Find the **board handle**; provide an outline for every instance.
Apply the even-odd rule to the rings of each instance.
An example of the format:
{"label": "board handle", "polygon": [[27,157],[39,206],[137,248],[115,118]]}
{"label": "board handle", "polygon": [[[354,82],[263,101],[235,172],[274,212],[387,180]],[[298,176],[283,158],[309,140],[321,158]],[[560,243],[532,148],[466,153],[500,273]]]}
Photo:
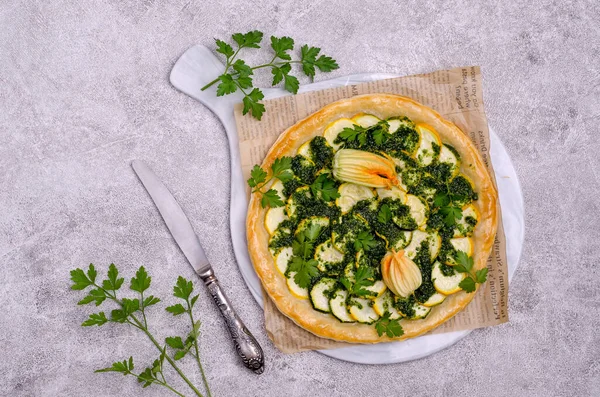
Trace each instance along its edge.
{"label": "board handle", "polygon": [[242,102],[243,96],[239,91],[229,95],[218,97],[217,92],[218,82],[203,91],[203,87],[217,78],[224,71],[225,65],[216,57],[212,51],[203,45],[195,45],[187,50],[176,62],[170,74],[170,81],[173,86],[184,93],[196,99],[206,106],[212,111],[222,120],[228,118],[231,114],[234,104]]}

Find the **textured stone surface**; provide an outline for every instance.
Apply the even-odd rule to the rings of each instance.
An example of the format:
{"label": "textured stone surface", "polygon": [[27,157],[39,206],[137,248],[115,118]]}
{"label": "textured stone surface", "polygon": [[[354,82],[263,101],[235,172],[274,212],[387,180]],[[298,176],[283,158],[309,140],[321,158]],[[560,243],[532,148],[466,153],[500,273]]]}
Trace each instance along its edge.
{"label": "textured stone surface", "polygon": [[[167,298],[177,274],[194,277],[129,166],[130,159],[145,159],[174,192],[206,242],[206,250],[237,309],[266,351],[267,369],[260,378],[240,367],[219,315],[202,289],[199,309],[203,322],[202,353],[214,396],[246,395],[253,396],[496,395],[505,387],[505,395],[588,396],[600,394],[599,288],[600,230],[599,204],[600,18],[597,1],[477,2],[473,7],[457,0],[430,3],[377,1],[365,6],[362,1],[296,2],[105,0],[76,1],[4,0],[0,5],[0,267],[3,276],[0,285],[0,394],[8,396],[159,396],[165,393],[155,386],[143,391],[133,379],[110,374],[92,374],[92,370],[133,354],[140,367],[155,358],[150,345],[132,330],[119,326],[85,329],[78,325],[93,308],[75,306],[79,294],[69,291],[68,270],[93,262],[102,268],[114,261],[131,277],[135,266],[144,264],[154,276],[154,293]],[[228,147],[221,125],[207,109],[170,87],[167,76],[178,55],[194,43],[212,44],[212,38],[257,28],[269,34],[293,36],[298,42],[319,45],[342,65],[332,76],[368,71],[410,74],[470,64],[482,65],[487,112],[491,126],[505,143],[520,176],[525,198],[527,232],[522,261],[510,289],[510,324],[476,331],[451,348],[416,362],[385,366],[364,366],[337,361],[313,352],[285,356],[274,349],[264,333],[260,307],[253,301],[235,265],[228,225],[229,179]],[[151,314],[154,331],[162,337],[184,331],[184,324],[155,309]],[[267,54],[248,57],[257,61]],[[258,81],[268,83],[267,73]],[[189,362],[183,366],[195,373]]]}

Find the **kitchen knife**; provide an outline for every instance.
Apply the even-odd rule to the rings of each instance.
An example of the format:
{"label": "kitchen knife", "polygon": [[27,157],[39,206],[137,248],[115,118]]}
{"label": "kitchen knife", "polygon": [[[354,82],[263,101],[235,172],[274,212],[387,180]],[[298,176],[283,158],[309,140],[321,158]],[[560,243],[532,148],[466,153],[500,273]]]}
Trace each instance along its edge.
{"label": "kitchen knife", "polygon": [[148,166],[140,160],[134,160],[131,164],[133,169],[154,202],[173,237],[195,272],[204,282],[224,318],[237,352],[246,367],[258,374],[262,373],[264,369],[264,355],[261,347],[236,313],[221,287],[205,254],[198,238],[184,212],[171,193]]}

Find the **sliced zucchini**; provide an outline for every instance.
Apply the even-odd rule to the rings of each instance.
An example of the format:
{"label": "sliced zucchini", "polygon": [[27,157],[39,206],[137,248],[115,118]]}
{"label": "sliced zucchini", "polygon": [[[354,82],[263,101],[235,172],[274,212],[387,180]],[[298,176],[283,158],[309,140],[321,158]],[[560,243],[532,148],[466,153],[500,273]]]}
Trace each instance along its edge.
{"label": "sliced zucchini", "polygon": [[401,314],[393,305],[393,299],[390,291],[388,290],[379,296],[374,300],[373,308],[379,316],[383,316],[386,312],[390,312],[390,319],[397,319],[403,316]]}
{"label": "sliced zucchini", "polygon": [[414,315],[409,319],[413,320],[420,319],[424,319],[430,313],[431,309],[431,307],[429,307],[416,303],[413,306],[414,311]]}
{"label": "sliced zucchini", "polygon": [[376,280],[374,284],[370,286],[364,287],[362,288],[370,292],[369,296],[378,297],[382,295],[386,290],[387,288],[385,284],[382,280]]}
{"label": "sliced zucchini", "polygon": [[[462,218],[456,221],[454,232],[454,237],[458,237],[469,236],[472,234],[473,230],[479,219],[479,213],[476,208],[472,203],[462,209]],[[474,220],[474,224],[469,222]],[[469,221],[466,220],[470,217]]]}
{"label": "sliced zucchini", "polygon": [[427,240],[429,236],[428,233],[420,230],[416,230],[412,232],[412,236],[410,244],[404,249],[405,253],[410,259],[414,259],[417,253],[421,246],[422,242]]}
{"label": "sliced zucchini", "polygon": [[356,124],[360,125],[362,127],[367,128],[375,125],[381,120],[375,116],[368,114],[361,113],[352,117],[352,121]]}
{"label": "sliced zucchini", "polygon": [[453,248],[454,252],[446,256],[446,264],[451,265],[456,265],[456,256],[459,251],[463,252],[468,256],[472,256],[473,252],[473,243],[471,238],[467,237],[462,237],[458,238],[453,238],[449,240],[449,241]]}
{"label": "sliced zucchini", "polygon": [[443,274],[441,268],[442,264],[437,260],[433,265],[431,277],[435,288],[440,294],[449,295],[460,291],[461,289],[459,286],[460,282],[466,277],[466,273],[461,273],[454,271],[454,275],[447,276]]}
{"label": "sliced zucchini", "polygon": [[273,207],[269,208],[265,216],[265,227],[269,234],[273,234],[279,225],[285,220],[289,219],[287,215],[285,207]]}
{"label": "sliced zucchini", "polygon": [[442,145],[439,135],[431,126],[422,123],[418,123],[415,128],[420,135],[420,140],[418,148],[416,152],[416,161],[423,166],[429,165],[439,157],[439,153]]}
{"label": "sliced zucchini", "polygon": [[330,299],[329,304],[331,312],[336,318],[342,322],[355,322],[354,318],[350,316],[347,306],[346,301],[348,297],[348,292],[342,289],[338,289],[334,294],[332,299]]}
{"label": "sliced zucchini", "polygon": [[341,208],[342,214],[349,212],[356,203],[362,200],[370,199],[374,197],[374,194],[371,188],[364,186],[358,185],[351,183],[344,183],[339,186],[338,190],[339,196],[336,200],[336,205]]}
{"label": "sliced zucchini", "polygon": [[440,152],[439,161],[441,163],[445,163],[450,164],[451,168],[451,175],[454,176],[459,172],[460,164],[460,157],[458,153],[455,148],[450,145],[444,143],[441,148]]}
{"label": "sliced zucchini", "polygon": [[349,263],[344,269],[344,277],[348,279],[351,283],[354,283],[355,281],[355,268],[356,268],[355,264],[351,263]]}
{"label": "sliced zucchini", "polygon": [[392,134],[394,133],[402,126],[410,128],[414,128],[414,123],[409,119],[405,117],[393,117],[386,120],[388,122],[389,126],[389,133]]}
{"label": "sliced zucchini", "polygon": [[[265,227],[269,234],[273,234],[281,222],[285,220],[289,219],[286,212],[285,206],[280,207],[272,207],[268,209],[266,214],[264,223]],[[283,193],[284,187],[281,181],[277,180],[276,182],[272,184],[271,189],[276,190],[279,196],[284,199]]]}
{"label": "sliced zucchini", "polygon": [[313,307],[317,310],[325,313],[330,312],[330,307],[328,294],[335,286],[337,281],[331,278],[324,277],[315,283],[310,292],[310,297]]}
{"label": "sliced zucchini", "polygon": [[438,255],[440,251],[442,242],[441,236],[435,231],[429,233],[429,245],[431,258],[432,262]]}
{"label": "sliced zucchini", "polygon": [[297,153],[298,154],[312,161],[312,155],[310,147],[310,140],[308,140],[299,147]]}
{"label": "sliced zucchini", "polygon": [[284,247],[276,254],[274,258],[275,262],[277,268],[281,274],[285,274],[289,263],[290,258],[293,256],[293,251],[292,247]]}
{"label": "sliced zucchini", "polygon": [[435,292],[425,303],[424,301],[423,306],[430,307],[436,306],[442,303],[446,298],[446,296],[438,292]]}
{"label": "sliced zucchini", "polygon": [[356,253],[355,258],[355,266],[357,269],[362,266],[370,266],[371,264],[369,260],[368,255],[365,255],[364,251],[361,249]]}
{"label": "sliced zucchini", "polygon": [[410,214],[417,224],[418,227],[424,226],[427,221],[427,216],[428,208],[426,203],[419,197],[414,195],[408,194],[407,199],[406,205],[410,206]]}
{"label": "sliced zucchini", "polygon": [[402,204],[406,204],[408,198],[406,192],[397,187],[393,187],[390,189],[380,188],[376,189],[377,194],[380,200],[386,198],[390,198],[395,200],[399,200]]}
{"label": "sliced zucchini", "polygon": [[324,132],[324,137],[332,148],[337,151],[342,144],[333,143],[344,128],[354,128],[355,124],[351,119],[345,118],[340,118],[327,126]]}
{"label": "sliced zucchini", "polygon": [[348,310],[352,318],[361,323],[370,324],[379,319],[379,315],[375,311],[370,305],[372,301],[368,299],[360,298],[353,298],[349,303]]}
{"label": "sliced zucchini", "polygon": [[324,242],[316,247],[314,259],[318,262],[317,268],[322,272],[328,271],[330,267],[339,263],[343,260],[344,256],[342,253],[333,246],[331,239],[329,239]]}
{"label": "sliced zucchini", "polygon": [[296,273],[297,272],[291,272],[287,280],[287,284],[290,291],[294,296],[300,299],[308,299],[309,295],[309,292],[307,288],[303,288],[301,287],[295,282],[294,277]]}
{"label": "sliced zucchini", "polygon": [[306,186],[302,186],[295,191],[289,198],[286,205],[286,213],[289,218],[294,218],[296,214],[296,210],[297,206],[296,201],[296,196],[302,194],[307,197],[311,197],[310,187]]}
{"label": "sliced zucchini", "polygon": [[313,216],[308,218],[304,219],[299,223],[297,228],[295,234],[296,235],[303,232],[314,225],[317,225],[321,227],[321,230],[328,227],[330,223],[329,218],[325,217]]}

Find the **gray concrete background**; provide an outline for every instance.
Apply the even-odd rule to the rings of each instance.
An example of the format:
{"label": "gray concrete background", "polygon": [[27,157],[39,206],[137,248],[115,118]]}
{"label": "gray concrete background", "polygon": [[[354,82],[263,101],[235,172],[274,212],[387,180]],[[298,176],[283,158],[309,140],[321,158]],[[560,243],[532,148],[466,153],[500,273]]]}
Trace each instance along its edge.
{"label": "gray concrete background", "polygon": [[[214,396],[371,396],[490,395],[591,396],[600,394],[600,337],[597,332],[600,313],[599,227],[600,15],[597,1],[476,2],[472,7],[462,1],[402,2],[321,1],[310,5],[301,1],[277,1],[101,0],[79,1],[3,0],[0,11],[0,394],[8,396],[160,396],[166,393],[154,386],[143,391],[134,379],[112,374],[93,374],[93,370],[134,354],[139,368],[154,360],[153,348],[132,329],[111,325],[84,329],[79,325],[94,307],[76,307],[80,294],[69,290],[69,270],[93,262],[103,271],[114,261],[129,278],[139,264],[146,266],[154,277],[152,291],[172,305],[171,288],[178,274],[194,277],[129,166],[131,159],[146,159],[177,196],[206,243],[206,250],[238,311],[264,347],[267,358],[266,374],[257,376],[240,367],[219,315],[203,289],[198,310],[202,319],[202,355]],[[522,261],[510,289],[510,324],[475,331],[451,348],[416,362],[384,366],[365,366],[342,362],[311,352],[293,355],[280,354],[271,344],[263,330],[262,312],[248,291],[234,262],[228,225],[229,159],[224,130],[208,109],[170,87],[167,75],[178,56],[194,43],[212,45],[213,37],[226,38],[233,32],[259,28],[269,35],[291,35],[297,42],[320,46],[342,66],[330,76],[369,71],[411,74],[471,64],[482,65],[486,109],[490,124],[506,145],[519,174],[525,197],[527,233]],[[150,313],[152,327],[161,338],[185,331],[185,321],[171,318],[158,307]],[[247,57],[255,63],[268,57],[265,50]],[[265,72],[258,83],[267,84],[271,76]],[[195,375],[193,362],[182,365]],[[180,381],[174,384],[187,393]]]}

